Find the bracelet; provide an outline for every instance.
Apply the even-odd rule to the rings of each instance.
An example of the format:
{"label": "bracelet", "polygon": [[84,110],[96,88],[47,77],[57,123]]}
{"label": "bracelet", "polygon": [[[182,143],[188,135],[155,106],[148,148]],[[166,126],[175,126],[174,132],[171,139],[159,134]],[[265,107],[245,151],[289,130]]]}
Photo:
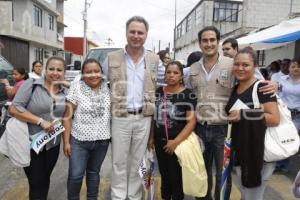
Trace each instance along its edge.
{"label": "bracelet", "polygon": [[43,118],[39,118],[37,123],[36,123],[39,127],[44,121],[44,119]]}

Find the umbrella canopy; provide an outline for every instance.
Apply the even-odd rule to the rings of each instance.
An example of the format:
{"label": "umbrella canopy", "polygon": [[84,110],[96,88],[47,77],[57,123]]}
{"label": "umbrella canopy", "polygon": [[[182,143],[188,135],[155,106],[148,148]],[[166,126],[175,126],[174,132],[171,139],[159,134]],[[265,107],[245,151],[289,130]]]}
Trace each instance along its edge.
{"label": "umbrella canopy", "polygon": [[238,41],[239,47],[242,48],[246,46],[252,46],[255,50],[259,50],[270,49],[285,45],[300,39],[300,17],[299,17],[292,19],[283,21],[277,25],[275,25],[269,28],[263,30],[237,39]]}

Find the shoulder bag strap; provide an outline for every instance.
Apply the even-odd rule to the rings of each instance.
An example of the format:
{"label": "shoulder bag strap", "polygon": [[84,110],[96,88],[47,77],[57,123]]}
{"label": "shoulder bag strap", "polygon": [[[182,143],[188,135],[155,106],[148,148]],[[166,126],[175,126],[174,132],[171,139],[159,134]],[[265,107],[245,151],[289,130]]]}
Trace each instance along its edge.
{"label": "shoulder bag strap", "polygon": [[26,108],[27,107],[32,98],[34,92],[37,86],[38,85],[34,84],[36,80],[34,79],[32,79],[32,88],[30,97],[27,102],[26,104]]}
{"label": "shoulder bag strap", "polygon": [[254,109],[257,109],[261,107],[260,104],[257,91],[258,85],[261,81],[260,80],[256,82],[253,87],[252,94],[252,98],[254,106]]}
{"label": "shoulder bag strap", "polygon": [[167,142],[169,139],[168,127],[167,118],[167,110],[168,112],[167,105],[167,93],[165,87],[163,87],[163,117],[165,129],[165,131]]}

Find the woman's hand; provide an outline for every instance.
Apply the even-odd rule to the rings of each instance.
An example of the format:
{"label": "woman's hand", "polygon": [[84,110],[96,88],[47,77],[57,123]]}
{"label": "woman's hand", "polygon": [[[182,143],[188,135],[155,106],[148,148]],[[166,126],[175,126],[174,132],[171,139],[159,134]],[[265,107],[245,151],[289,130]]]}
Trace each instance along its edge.
{"label": "woman's hand", "polygon": [[71,146],[69,142],[65,142],[63,146],[64,155],[67,157],[70,157],[71,155]]}
{"label": "woman's hand", "polygon": [[228,120],[231,122],[238,122],[240,119],[240,111],[238,110],[233,110],[235,111],[231,111],[228,116]]}
{"label": "woman's hand", "polygon": [[9,87],[9,81],[6,79],[0,79],[0,82],[6,86],[8,85]]}
{"label": "woman's hand", "polygon": [[50,133],[53,131],[54,131],[54,124],[50,122],[46,121],[43,121],[41,124],[41,126],[45,132]]}
{"label": "woman's hand", "polygon": [[172,155],[173,154],[175,150],[178,145],[178,143],[174,140],[168,140],[167,144],[162,148],[166,151],[165,152]]}

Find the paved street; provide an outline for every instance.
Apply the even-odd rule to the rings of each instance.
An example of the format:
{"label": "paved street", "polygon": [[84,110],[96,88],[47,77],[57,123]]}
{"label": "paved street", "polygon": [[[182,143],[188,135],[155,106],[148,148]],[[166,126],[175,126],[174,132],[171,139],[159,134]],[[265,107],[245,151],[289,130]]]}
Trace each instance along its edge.
{"label": "paved street", "polygon": [[[1,155],[0,158],[0,194],[1,200],[24,200],[28,198],[28,190],[27,181],[25,177],[22,169],[15,168],[10,162],[9,160]],[[286,175],[280,174],[277,173],[273,175],[265,193],[265,200],[290,200],[294,199],[291,193],[291,189],[292,179],[295,175],[300,165],[300,157],[294,156],[291,162],[292,166],[291,165],[292,171]],[[66,200],[66,182],[68,166],[67,159],[61,152],[60,158],[55,169],[53,173],[49,197],[50,200]],[[102,168],[101,175],[100,200],[110,200],[110,194],[109,190],[110,184],[111,160],[111,156],[109,151],[105,160]],[[161,200],[159,192],[160,179],[159,174],[156,170],[155,185],[156,183],[156,200]],[[235,185],[233,189],[233,194],[231,199],[236,200],[240,200],[240,195]],[[84,184],[82,195],[82,199],[85,199],[85,186]],[[192,200],[192,197],[186,197],[185,200]]]}

